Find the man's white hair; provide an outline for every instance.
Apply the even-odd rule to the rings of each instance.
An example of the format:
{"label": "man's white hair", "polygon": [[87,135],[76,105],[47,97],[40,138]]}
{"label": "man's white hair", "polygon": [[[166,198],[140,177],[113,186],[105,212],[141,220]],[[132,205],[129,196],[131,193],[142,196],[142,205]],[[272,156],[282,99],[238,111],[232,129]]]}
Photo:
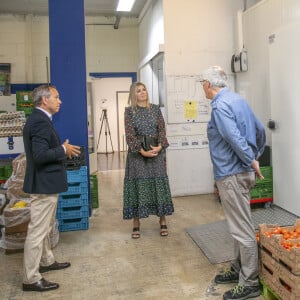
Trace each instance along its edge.
{"label": "man's white hair", "polygon": [[228,78],[224,70],[219,66],[211,66],[201,74],[201,81],[205,80],[209,82],[214,87],[219,87],[219,88],[228,86],[227,80]]}

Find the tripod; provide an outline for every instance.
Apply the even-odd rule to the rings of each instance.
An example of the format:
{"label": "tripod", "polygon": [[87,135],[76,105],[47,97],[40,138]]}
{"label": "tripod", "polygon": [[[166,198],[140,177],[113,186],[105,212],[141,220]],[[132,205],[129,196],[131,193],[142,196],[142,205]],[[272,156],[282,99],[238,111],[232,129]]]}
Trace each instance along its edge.
{"label": "tripod", "polygon": [[97,146],[97,150],[99,146],[99,143],[103,127],[103,123],[104,124],[105,132],[105,149],[106,149],[105,153],[108,154],[109,152],[107,150],[107,135],[109,135],[110,139],[111,146],[112,150],[112,154],[114,151],[112,141],[109,124],[108,122],[107,113],[107,109],[103,109],[102,112],[100,119],[101,125],[99,133],[98,141]]}

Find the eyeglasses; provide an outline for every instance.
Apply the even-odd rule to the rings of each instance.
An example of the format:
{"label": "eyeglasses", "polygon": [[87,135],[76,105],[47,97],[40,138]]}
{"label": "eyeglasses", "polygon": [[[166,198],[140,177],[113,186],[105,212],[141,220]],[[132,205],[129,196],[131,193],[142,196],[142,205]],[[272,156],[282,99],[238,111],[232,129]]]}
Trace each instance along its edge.
{"label": "eyeglasses", "polygon": [[204,83],[208,80],[199,80],[199,81],[203,87]]}

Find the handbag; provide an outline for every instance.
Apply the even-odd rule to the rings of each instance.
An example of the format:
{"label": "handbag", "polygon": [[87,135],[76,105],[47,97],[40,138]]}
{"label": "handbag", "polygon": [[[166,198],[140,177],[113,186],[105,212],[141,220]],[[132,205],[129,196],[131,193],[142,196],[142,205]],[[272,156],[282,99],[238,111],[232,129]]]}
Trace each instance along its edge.
{"label": "handbag", "polygon": [[155,147],[158,146],[158,139],[155,137],[145,135],[144,137],[143,135],[142,144],[142,148],[146,151],[148,151],[152,149],[150,146],[150,145]]}

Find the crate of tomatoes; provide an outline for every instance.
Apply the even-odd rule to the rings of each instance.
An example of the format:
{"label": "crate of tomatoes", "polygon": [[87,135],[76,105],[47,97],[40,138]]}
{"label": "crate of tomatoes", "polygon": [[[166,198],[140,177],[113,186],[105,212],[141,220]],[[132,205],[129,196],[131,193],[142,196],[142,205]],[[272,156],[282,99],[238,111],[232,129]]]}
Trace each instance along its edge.
{"label": "crate of tomatoes", "polygon": [[280,299],[289,300],[295,300],[300,299],[300,276],[292,273],[283,265],[270,256],[267,252],[261,249],[260,254],[261,260],[260,277],[276,294]]}
{"label": "crate of tomatoes", "polygon": [[297,219],[293,226],[288,226],[282,227],[275,224],[263,224],[259,225],[259,244],[261,248],[265,251],[288,270],[295,275],[300,275],[300,219]]}

